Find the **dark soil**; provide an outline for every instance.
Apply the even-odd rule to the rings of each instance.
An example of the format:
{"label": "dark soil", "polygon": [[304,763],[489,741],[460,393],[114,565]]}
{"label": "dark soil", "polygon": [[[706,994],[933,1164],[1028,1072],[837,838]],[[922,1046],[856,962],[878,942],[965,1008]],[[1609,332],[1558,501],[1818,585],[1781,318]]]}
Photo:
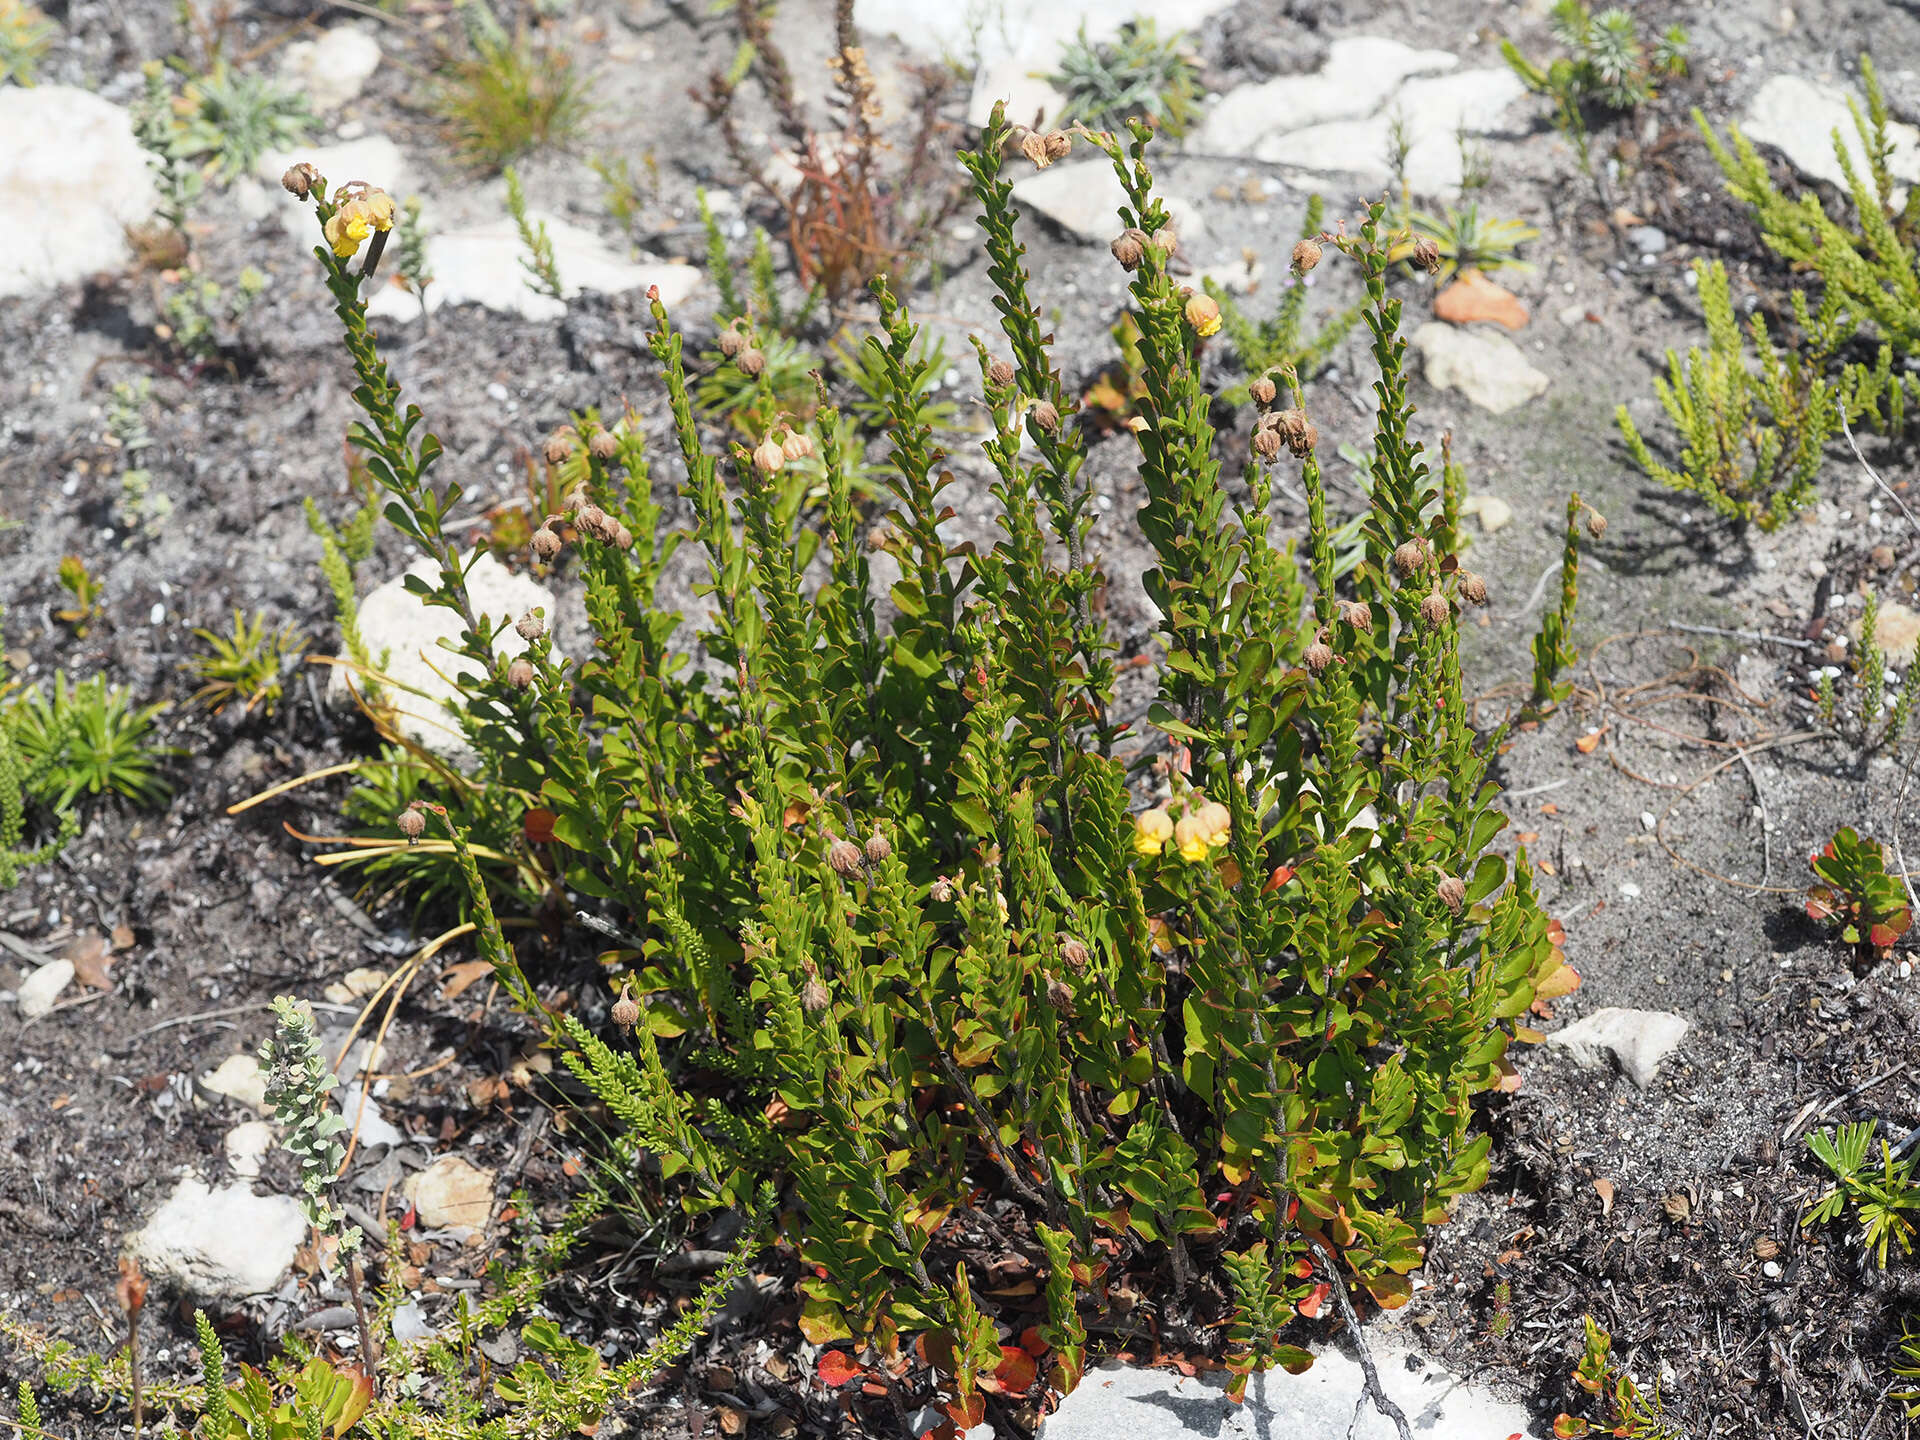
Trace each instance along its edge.
{"label": "dark soil", "polygon": [[[1838,72],[1871,47],[1899,114],[1920,110],[1920,21],[1910,9],[1860,1],[1781,26],[1774,7],[1637,6],[1648,24],[1683,18],[1695,31],[1693,71],[1643,117],[1642,163],[1615,198],[1672,239],[1651,266],[1624,252],[1539,106],[1533,130],[1496,139],[1487,209],[1540,225],[1536,271],[1509,282],[1534,313],[1518,340],[1554,383],[1542,399],[1499,418],[1419,384],[1421,439],[1450,434],[1475,490],[1509,500],[1516,520],[1474,546],[1495,602],[1470,643],[1483,724],[1506,713],[1556,564],[1566,491],[1575,487],[1610,518],[1582,573],[1577,694],[1554,718],[1516,734],[1501,765],[1515,837],[1528,846],[1583,987],[1556,1005],[1555,1025],[1608,1005],[1677,1011],[1695,1026],[1647,1091],[1541,1048],[1519,1057],[1523,1088],[1484,1107],[1496,1139],[1494,1181],[1438,1233],[1407,1321],[1447,1365],[1528,1399],[1542,1421],[1577,1405],[1569,1374],[1589,1314],[1685,1435],[1886,1440],[1912,1431],[1887,1393],[1893,1345],[1918,1283],[1910,1256],[1879,1272],[1840,1226],[1804,1231],[1798,1220],[1823,1180],[1803,1141],[1810,1126],[1876,1118],[1894,1136],[1920,1124],[1920,992],[1904,953],[1871,968],[1802,916],[1808,857],[1843,823],[1890,840],[1911,830],[1900,766],[1815,737],[1805,694],[1834,602],[1877,580],[1868,552],[1891,543],[1907,590],[1915,537],[1869,521],[1870,482],[1841,446],[1831,454],[1819,509],[1775,536],[1738,535],[1639,475],[1616,441],[1612,408],[1626,398],[1644,421],[1665,348],[1700,342],[1688,263],[1718,254],[1744,293],[1777,305],[1791,282],[1728,200],[1687,112],[1735,119],[1766,74]],[[331,608],[300,502],[346,513],[347,367],[305,237],[213,197],[196,211],[194,245],[210,275],[258,265],[272,282],[222,364],[189,365],[156,337],[158,278],[140,271],[0,308],[10,365],[0,369],[0,512],[25,524],[0,534],[0,599],[16,678],[105,672],[166,712],[173,801],[157,814],[96,805],[80,842],[0,901],[0,930],[47,955],[86,933],[132,928],[106,990],[69,990],[55,1013],[29,1025],[0,1010],[0,1295],[10,1316],[99,1351],[121,1340],[112,1287],[120,1244],[190,1168],[218,1179],[223,1133],[247,1114],[194,1083],[228,1055],[258,1049],[272,995],[315,997],[358,966],[391,967],[416,944],[405,908],[365,908],[296,835],[341,834],[337,779],[229,818],[227,805],[369,749],[365,724],[322,706],[323,670],[292,685],[277,717],[216,718],[187,703],[193,630],[257,608],[331,644]],[[388,330],[389,357],[480,509],[518,494],[525,457],[570,409],[628,400],[665,434],[641,298],[585,296],[560,323],[528,323],[475,308]],[[383,1108],[411,1139],[358,1192],[368,1213],[399,1215],[398,1175],[454,1148],[558,1214],[594,1147],[547,1118],[563,1093],[523,1064],[530,1038],[478,988],[448,999],[435,978],[407,995],[378,1064],[394,1080]],[[734,41],[706,7],[587,4],[567,24],[598,97],[589,140],[522,166],[533,199],[614,235],[585,154],[653,152],[661,175],[633,239],[659,256],[697,253],[696,183],[754,197],[729,170],[684,86],[730,59]],[[790,1261],[769,1255],[758,1291],[642,1411],[646,1434],[715,1434],[728,1406],[759,1411],[754,1433],[833,1433],[839,1400],[798,1382]],[[1546,49],[1538,6],[1243,3],[1198,37],[1213,89],[1315,65],[1329,36],[1377,32],[1496,65],[1498,34]],[[553,1302],[614,1354],[644,1336],[682,1284],[654,1276],[650,1256],[684,1239],[638,1183],[626,1211],[604,1223]],[[428,194],[470,187],[418,106],[444,6],[421,4],[379,32],[388,60],[344,117],[399,140]],[[1227,264],[1249,246],[1279,275],[1305,199],[1295,188],[1249,203],[1243,182],[1270,169],[1168,154],[1157,163],[1163,188],[1204,205],[1209,229],[1196,264]],[[1089,380],[1109,361],[1120,286],[1108,255],[1033,225],[1028,253],[1071,380]],[[74,0],[44,78],[101,84],[183,44],[170,5]],[[113,518],[119,463],[102,438],[113,383],[151,377],[149,467],[177,507],[155,538],[131,537]],[[959,244],[913,303],[963,375],[973,370],[965,333],[993,331],[987,277]],[[1367,438],[1366,355],[1357,336],[1307,393],[1327,453]],[[1110,630],[1124,655],[1152,653],[1131,526],[1102,524]],[[259,1360],[284,1326],[340,1298],[307,1286],[218,1316],[236,1355]],[[417,1239],[404,1259],[442,1304],[476,1276],[513,1227],[500,1223],[472,1247]],[[71,552],[104,584],[104,616],[83,640],[58,621],[57,560]],[[333,17],[294,2],[240,12],[231,32],[239,52],[294,37]],[[953,503],[969,537],[991,544],[984,462],[955,434]],[[1124,437],[1096,446],[1088,467],[1106,513],[1126,516],[1140,497]],[[591,996],[592,946],[535,942],[529,964],[551,987]],[[170,1307],[147,1330],[149,1373],[191,1376],[190,1326]],[[128,1416],[52,1405],[59,1434],[105,1434]],[[1911,453],[1868,442],[1882,476],[1904,489]],[[362,574],[385,579],[408,558],[390,536]],[[675,320],[704,338],[712,296],[704,291]],[[1795,646],[1673,628],[1674,624],[1786,636]],[[1282,497],[1277,530],[1304,533],[1304,506]],[[792,28],[797,65],[825,26]],[[1359,196],[1328,191],[1329,216],[1353,215]],[[1408,288],[1408,328],[1425,318],[1425,295]]]}

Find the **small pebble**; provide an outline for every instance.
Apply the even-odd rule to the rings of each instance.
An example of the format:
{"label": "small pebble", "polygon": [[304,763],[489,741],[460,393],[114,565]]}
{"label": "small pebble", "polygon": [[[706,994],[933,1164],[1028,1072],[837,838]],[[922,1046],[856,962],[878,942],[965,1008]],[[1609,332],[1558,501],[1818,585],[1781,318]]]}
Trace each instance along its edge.
{"label": "small pebble", "polygon": [[1662,230],[1653,226],[1637,226],[1629,229],[1626,233],[1628,241],[1644,256],[1653,256],[1664,252],[1668,247],[1668,238]]}
{"label": "small pebble", "polygon": [[1634,882],[1623,882],[1618,886],[1619,893],[1626,898],[1631,899],[1639,898],[1641,891],[1640,887]]}

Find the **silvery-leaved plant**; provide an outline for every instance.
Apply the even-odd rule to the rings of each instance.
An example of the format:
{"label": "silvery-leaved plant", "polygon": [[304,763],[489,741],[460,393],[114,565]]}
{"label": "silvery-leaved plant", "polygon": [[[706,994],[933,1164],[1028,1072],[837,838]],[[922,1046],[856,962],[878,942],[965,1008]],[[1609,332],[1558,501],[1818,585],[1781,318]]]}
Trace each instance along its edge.
{"label": "silvery-leaved plant", "polygon": [[311,1012],[284,995],[273,1002],[277,1022],[274,1034],[263,1045],[260,1058],[266,1073],[265,1098],[272,1107],[275,1120],[285,1128],[284,1146],[300,1161],[301,1204],[311,1224],[321,1233],[336,1237],[341,1255],[350,1254],[359,1247],[361,1232],[330,1199],[330,1187],[345,1159],[345,1145],[340,1138],[349,1127],[325,1097],[339,1083],[322,1060]]}

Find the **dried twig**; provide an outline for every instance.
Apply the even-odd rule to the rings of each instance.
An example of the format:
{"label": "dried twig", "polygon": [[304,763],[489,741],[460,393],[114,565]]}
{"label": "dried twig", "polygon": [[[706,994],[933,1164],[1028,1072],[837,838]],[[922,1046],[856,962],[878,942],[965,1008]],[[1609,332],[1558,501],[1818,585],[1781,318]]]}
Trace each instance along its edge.
{"label": "dried twig", "polygon": [[1384,1391],[1377,1368],[1361,1332],[1358,1319],[1346,1291],[1344,1278],[1335,1259],[1323,1241],[1310,1232],[1301,1231],[1302,1238],[1324,1265],[1332,1294],[1347,1326],[1363,1372],[1367,1393],[1378,1412],[1393,1422],[1400,1440],[1413,1440],[1405,1412]]}

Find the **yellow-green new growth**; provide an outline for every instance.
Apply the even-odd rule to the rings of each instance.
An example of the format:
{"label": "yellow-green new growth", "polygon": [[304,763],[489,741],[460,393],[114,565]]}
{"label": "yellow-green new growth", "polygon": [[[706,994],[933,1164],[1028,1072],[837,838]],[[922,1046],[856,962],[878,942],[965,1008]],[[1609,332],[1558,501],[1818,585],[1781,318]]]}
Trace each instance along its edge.
{"label": "yellow-green new growth", "polygon": [[1668,353],[1669,376],[1654,382],[1658,396],[1679,433],[1678,467],[1657,461],[1623,403],[1615,416],[1628,452],[1649,476],[1670,488],[1698,495],[1720,515],[1770,532],[1816,499],[1815,483],[1827,439],[1862,408],[1853,398],[1859,383],[1844,375],[1838,384],[1824,375],[1825,363],[1852,328],[1837,291],[1829,288],[1817,313],[1810,312],[1800,291],[1791,297],[1796,325],[1804,340],[1800,348],[1784,352],[1772,343],[1764,318],[1756,313],[1747,323],[1754,356],[1750,363],[1734,312],[1725,268],[1718,260],[1694,264],[1710,346]]}

